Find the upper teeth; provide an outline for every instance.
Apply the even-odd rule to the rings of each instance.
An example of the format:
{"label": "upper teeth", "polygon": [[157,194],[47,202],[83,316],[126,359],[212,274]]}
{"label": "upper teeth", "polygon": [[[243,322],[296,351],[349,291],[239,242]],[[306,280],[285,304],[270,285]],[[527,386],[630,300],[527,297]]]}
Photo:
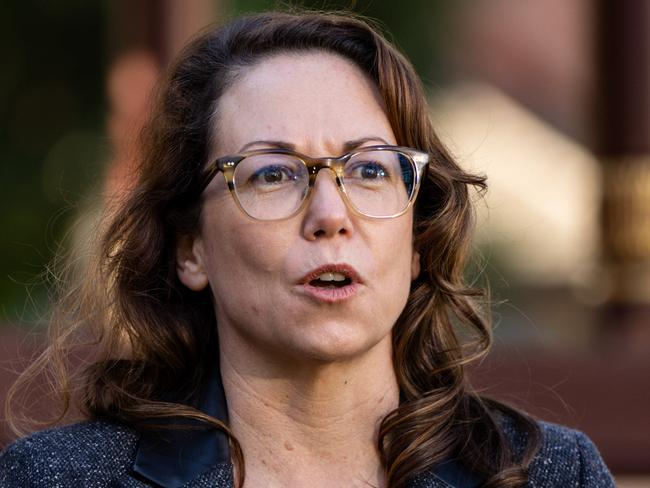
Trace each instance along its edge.
{"label": "upper teeth", "polygon": [[332,273],[328,272],[326,273],[322,273],[318,278],[319,280],[324,281],[343,281],[347,278],[344,274],[338,273]]}

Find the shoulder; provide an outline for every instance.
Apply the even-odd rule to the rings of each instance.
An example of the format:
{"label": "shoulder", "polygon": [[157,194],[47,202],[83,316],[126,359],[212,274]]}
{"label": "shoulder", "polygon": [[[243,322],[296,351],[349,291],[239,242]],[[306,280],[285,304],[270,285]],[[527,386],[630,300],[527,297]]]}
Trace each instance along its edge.
{"label": "shoulder", "polygon": [[[606,488],[615,486],[614,481],[595,445],[584,433],[560,425],[539,421],[538,425],[541,433],[541,440],[539,449],[529,468],[529,487],[558,487],[573,486],[583,488]],[[525,436],[518,432],[512,422],[505,421],[503,425],[504,432],[509,439],[515,451],[521,451],[526,441]]]}
{"label": "shoulder", "polygon": [[102,421],[90,421],[37,432],[27,437],[20,439],[9,446],[0,454],[0,486],[9,488],[31,486],[38,487],[91,486],[99,488],[106,486],[114,479],[128,470],[135,452],[138,436],[134,431],[126,427]]}

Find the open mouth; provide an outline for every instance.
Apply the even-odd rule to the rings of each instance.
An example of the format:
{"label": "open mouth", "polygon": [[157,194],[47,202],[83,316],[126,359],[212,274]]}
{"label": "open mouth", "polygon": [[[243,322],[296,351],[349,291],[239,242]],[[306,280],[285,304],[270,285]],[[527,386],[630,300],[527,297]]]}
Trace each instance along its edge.
{"label": "open mouth", "polygon": [[305,275],[300,282],[302,291],[308,296],[322,303],[337,303],[350,299],[359,293],[359,290],[363,283],[362,279],[357,272],[352,266],[345,264],[329,264],[320,267]]}
{"label": "open mouth", "polygon": [[339,273],[323,273],[318,277],[310,281],[309,284],[316,287],[327,288],[341,288],[349,285],[353,282],[351,279],[343,274]]}

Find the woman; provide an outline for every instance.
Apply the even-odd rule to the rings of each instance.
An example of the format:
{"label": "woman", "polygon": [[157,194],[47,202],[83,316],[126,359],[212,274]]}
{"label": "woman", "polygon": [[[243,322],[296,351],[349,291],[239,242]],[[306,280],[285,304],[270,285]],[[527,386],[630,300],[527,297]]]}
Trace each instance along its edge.
{"label": "woman", "polygon": [[[533,420],[498,403],[479,398],[467,388],[462,366],[486,353],[490,340],[489,326],[476,303],[481,291],[465,288],[461,278],[472,224],[468,186],[484,187],[484,179],[464,173],[445,151],[430,127],[424,95],[411,65],[366,22],[345,15],[269,13],[240,19],[200,37],[182,53],[163,86],[147,131],[139,182],[104,234],[95,272],[87,274],[86,286],[60,304],[58,321],[96,329],[98,356],[84,376],[83,409],[90,421],[35,434],[12,445],[0,458],[2,486],[203,486],[368,486],[415,487],[614,486],[594,446],[583,434]],[[477,339],[468,346],[457,339],[452,322],[466,327]],[[41,363],[60,357],[61,341],[56,341]]]}

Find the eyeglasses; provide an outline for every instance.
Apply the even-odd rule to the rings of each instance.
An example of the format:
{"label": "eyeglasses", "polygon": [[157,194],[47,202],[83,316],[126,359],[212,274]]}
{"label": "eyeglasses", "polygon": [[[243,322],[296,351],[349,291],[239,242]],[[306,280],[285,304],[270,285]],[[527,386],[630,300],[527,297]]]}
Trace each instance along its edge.
{"label": "eyeglasses", "polygon": [[219,158],[209,165],[204,174],[201,191],[205,189],[218,172],[222,172],[233,198],[242,211],[253,219],[268,221],[285,219],[294,216],[302,209],[312,191],[318,172],[325,167],[334,173],[339,190],[349,207],[358,214],[374,218],[392,218],[404,214],[416,198],[420,182],[429,159],[429,154],[411,148],[385,145],[364,147],[336,158],[312,158],[286,149],[266,149],[254,150]]}

